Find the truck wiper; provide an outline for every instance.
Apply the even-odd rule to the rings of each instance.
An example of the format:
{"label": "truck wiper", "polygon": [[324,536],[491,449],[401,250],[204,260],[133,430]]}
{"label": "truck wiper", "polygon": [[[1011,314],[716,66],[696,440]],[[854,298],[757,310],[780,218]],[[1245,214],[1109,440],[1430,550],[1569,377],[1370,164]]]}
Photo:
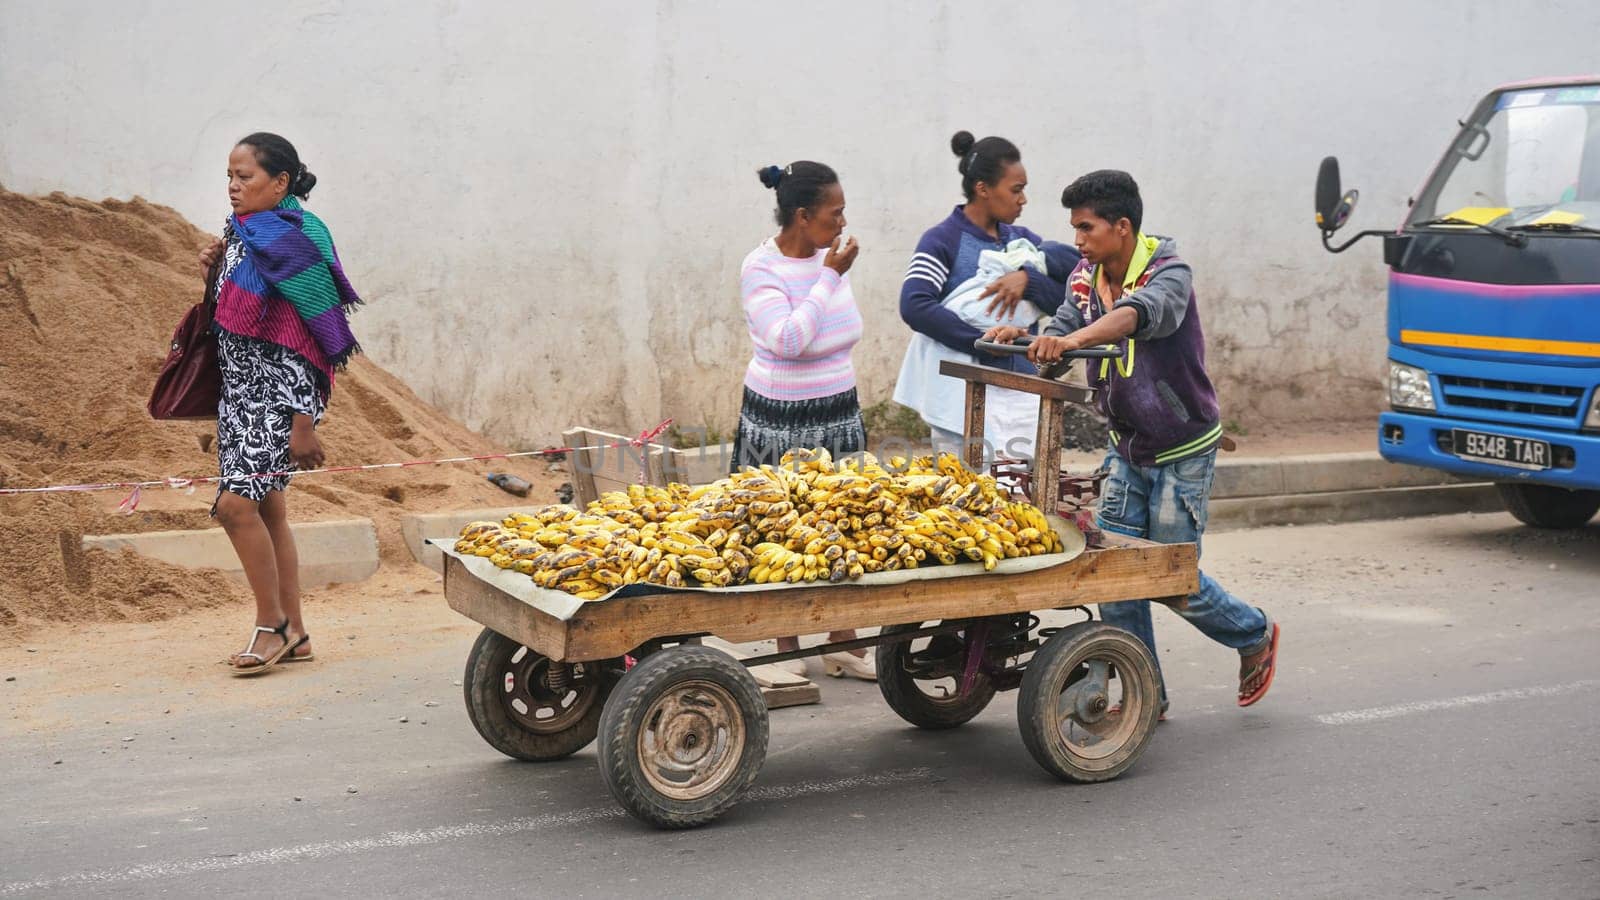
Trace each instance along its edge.
{"label": "truck wiper", "polygon": [[1542,232],[1600,234],[1600,228],[1576,223],[1558,222],[1535,222],[1526,224],[1510,226],[1510,230],[1520,232]]}
{"label": "truck wiper", "polygon": [[1445,216],[1414,223],[1412,227],[1435,226],[1441,225],[1448,226],[1469,226],[1499,237],[1509,245],[1517,247],[1523,247],[1527,245],[1527,235],[1516,233],[1490,225],[1451,216]]}

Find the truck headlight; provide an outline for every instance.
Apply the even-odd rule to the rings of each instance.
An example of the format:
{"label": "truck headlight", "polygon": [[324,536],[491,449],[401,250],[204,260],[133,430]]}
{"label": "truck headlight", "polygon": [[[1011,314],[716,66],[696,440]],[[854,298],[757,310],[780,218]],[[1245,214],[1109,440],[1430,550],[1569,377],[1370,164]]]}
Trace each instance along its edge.
{"label": "truck headlight", "polygon": [[1585,419],[1582,427],[1586,430],[1600,430],[1600,386],[1597,386],[1593,394],[1591,401],[1591,407]]}
{"label": "truck headlight", "polygon": [[1424,369],[1398,363],[1391,360],[1389,364],[1389,399],[1393,408],[1426,411],[1434,411],[1436,407],[1428,374]]}

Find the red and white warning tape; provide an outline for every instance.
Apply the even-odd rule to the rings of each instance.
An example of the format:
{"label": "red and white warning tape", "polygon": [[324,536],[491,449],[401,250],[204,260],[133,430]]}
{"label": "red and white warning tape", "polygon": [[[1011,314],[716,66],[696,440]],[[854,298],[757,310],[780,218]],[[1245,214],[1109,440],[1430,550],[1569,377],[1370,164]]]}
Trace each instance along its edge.
{"label": "red and white warning tape", "polygon": [[[575,452],[619,449],[623,447],[643,447],[654,442],[674,421],[668,418],[652,429],[642,432],[636,438],[591,446],[548,448],[540,450],[373,464],[324,467],[315,469],[251,474],[240,476],[252,479],[292,476],[296,477],[473,462],[478,462],[529,457],[552,457]],[[144,489],[165,487],[184,491],[198,485],[220,483],[222,476],[197,476],[193,477],[172,477],[150,480],[53,485],[18,488],[0,487],[0,496],[13,495],[97,492],[116,490],[131,491],[118,506],[119,513],[130,514],[136,510]]]}

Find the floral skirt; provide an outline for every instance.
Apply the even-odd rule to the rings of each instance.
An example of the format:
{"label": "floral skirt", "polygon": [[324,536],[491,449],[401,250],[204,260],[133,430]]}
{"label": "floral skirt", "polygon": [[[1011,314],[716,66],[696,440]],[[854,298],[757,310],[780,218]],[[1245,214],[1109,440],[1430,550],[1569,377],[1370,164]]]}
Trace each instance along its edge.
{"label": "floral skirt", "polygon": [[787,450],[825,448],[836,458],[866,450],[867,437],[855,388],[827,397],[795,401],[785,401],[768,398],[745,387],[730,472],[736,472],[747,466],[776,465]]}
{"label": "floral skirt", "polygon": [[217,442],[220,477],[219,496],[225,491],[259,503],[271,492],[286,489],[293,464],[289,452],[290,431],[295,414],[308,414],[319,424],[325,411],[325,396],[319,385],[320,373],[300,355],[276,344],[218,329],[218,358],[222,373],[222,392],[219,400]]}

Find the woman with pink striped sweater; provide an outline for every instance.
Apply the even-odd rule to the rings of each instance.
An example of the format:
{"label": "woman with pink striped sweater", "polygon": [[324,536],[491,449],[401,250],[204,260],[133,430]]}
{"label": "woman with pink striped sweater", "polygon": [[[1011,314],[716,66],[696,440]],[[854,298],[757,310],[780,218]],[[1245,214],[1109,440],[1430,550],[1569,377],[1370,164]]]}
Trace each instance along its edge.
{"label": "woman with pink striped sweater", "polygon": [[[776,191],[778,232],[746,256],[741,271],[741,296],[754,351],[746,373],[732,469],[778,463],[785,452],[797,448],[825,448],[836,458],[866,450],[866,433],[857,396],[851,352],[862,336],[862,319],[846,276],[860,248],[853,237],[843,241],[845,199],[837,174],[828,166],[813,161],[797,161],[786,167],[769,166],[758,173],[764,186]],[[829,675],[876,679],[872,664],[863,651],[824,654],[822,660]],[[799,648],[796,638],[779,639],[780,652]],[[855,632],[834,632],[828,641],[854,640]],[[804,664],[794,660],[786,668],[803,675]]]}

